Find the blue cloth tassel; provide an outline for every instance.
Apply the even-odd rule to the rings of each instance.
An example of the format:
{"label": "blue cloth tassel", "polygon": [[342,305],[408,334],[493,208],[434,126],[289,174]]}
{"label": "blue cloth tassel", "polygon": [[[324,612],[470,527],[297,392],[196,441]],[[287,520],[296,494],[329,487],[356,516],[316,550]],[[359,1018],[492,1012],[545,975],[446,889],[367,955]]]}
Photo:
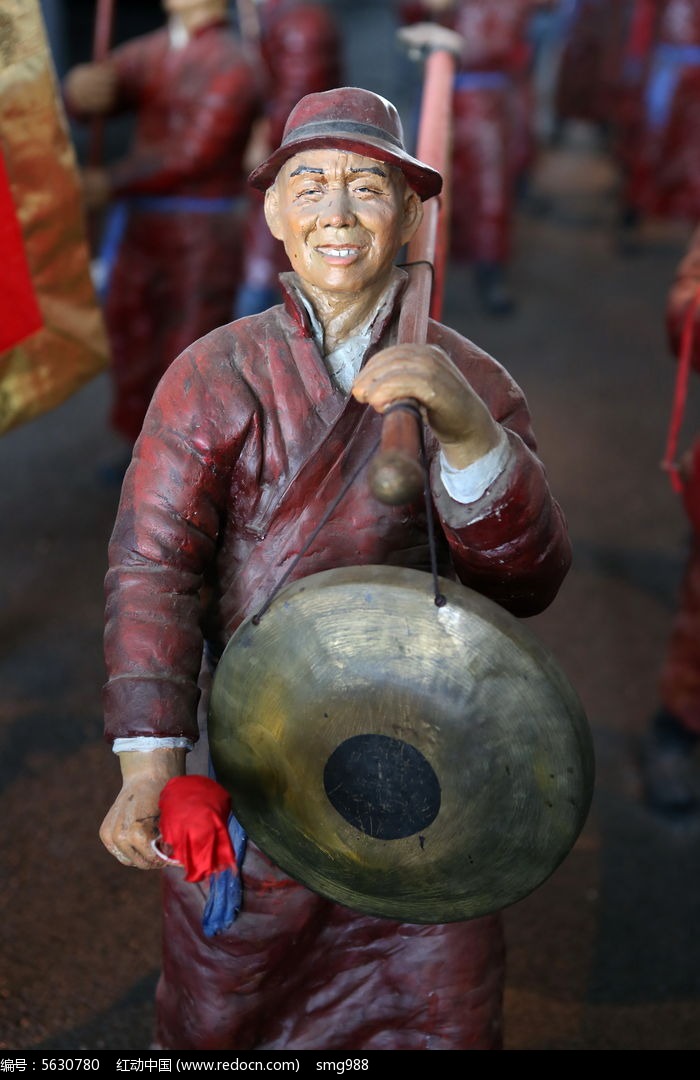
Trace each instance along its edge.
{"label": "blue cloth tassel", "polygon": [[202,929],[205,937],[212,937],[229,928],[235,920],[240,909],[242,894],[240,878],[232,869],[228,868],[216,874],[211,875],[209,879],[209,896],[202,917]]}
{"label": "blue cloth tassel", "polygon": [[209,877],[209,896],[202,915],[202,929],[205,937],[212,937],[228,929],[236,919],[242,906],[243,892],[241,870],[246,848],[247,835],[235,817],[230,815],[228,826],[236,858],[237,867],[235,871],[229,868]]}

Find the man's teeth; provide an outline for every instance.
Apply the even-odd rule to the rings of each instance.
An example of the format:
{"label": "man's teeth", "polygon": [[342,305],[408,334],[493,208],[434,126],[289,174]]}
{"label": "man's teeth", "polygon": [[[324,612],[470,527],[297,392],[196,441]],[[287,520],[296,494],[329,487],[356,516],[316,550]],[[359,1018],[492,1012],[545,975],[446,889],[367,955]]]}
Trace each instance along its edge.
{"label": "man's teeth", "polygon": [[356,252],[356,248],[331,248],[327,247],[322,249],[326,253],[336,257],[348,257]]}

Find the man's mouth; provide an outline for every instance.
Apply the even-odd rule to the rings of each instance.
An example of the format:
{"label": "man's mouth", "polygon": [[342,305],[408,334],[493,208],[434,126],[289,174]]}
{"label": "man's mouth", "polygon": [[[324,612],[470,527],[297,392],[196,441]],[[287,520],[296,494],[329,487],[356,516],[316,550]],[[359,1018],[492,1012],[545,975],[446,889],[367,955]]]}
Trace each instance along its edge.
{"label": "man's mouth", "polygon": [[315,250],[323,257],[327,259],[338,260],[351,260],[358,256],[363,249],[358,245],[340,246],[342,245],[318,245]]}

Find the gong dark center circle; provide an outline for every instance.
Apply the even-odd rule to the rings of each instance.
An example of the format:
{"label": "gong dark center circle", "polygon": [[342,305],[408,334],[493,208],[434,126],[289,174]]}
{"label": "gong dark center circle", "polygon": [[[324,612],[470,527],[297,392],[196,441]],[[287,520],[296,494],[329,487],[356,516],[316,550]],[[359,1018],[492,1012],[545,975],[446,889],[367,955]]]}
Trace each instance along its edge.
{"label": "gong dark center circle", "polygon": [[435,819],[440,809],[441,793],[439,781],[431,765],[419,750],[404,741],[379,734],[353,736],[340,744],[329,757],[324,770],[324,787],[329,800],[335,809],[350,825],[376,839],[389,840],[407,837],[427,828]]}

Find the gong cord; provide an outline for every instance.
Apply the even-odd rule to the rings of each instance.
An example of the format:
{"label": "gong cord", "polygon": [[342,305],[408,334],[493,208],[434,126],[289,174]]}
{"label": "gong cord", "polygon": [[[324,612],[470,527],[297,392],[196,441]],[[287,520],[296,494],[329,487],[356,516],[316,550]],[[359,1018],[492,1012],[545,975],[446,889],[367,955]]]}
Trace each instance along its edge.
{"label": "gong cord", "polygon": [[[285,572],[269,594],[261,607],[250,621],[257,626],[274,599],[287,581],[349,491],[352,485],[378,450],[381,440],[381,435],[374,443],[326,510],[318,523]],[[424,485],[423,490],[425,506],[431,571],[433,580],[434,602],[437,607],[445,606],[446,597],[440,592],[434,518],[433,514],[429,481],[429,473],[422,420],[418,406],[402,402],[388,407],[382,415],[386,416],[395,410],[404,410],[414,415],[420,434],[420,463],[423,471]]]}

